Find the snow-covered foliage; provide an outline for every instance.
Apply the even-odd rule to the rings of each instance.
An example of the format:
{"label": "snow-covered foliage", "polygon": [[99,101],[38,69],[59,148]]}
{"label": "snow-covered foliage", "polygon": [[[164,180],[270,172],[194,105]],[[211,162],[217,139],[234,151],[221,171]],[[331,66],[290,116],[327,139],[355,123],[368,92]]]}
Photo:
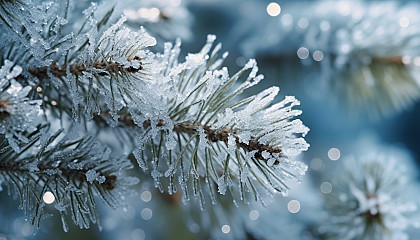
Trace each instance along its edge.
{"label": "snow-covered foliage", "polygon": [[[163,93],[162,98],[166,97],[167,115],[166,120],[161,120],[148,122],[146,131],[137,137],[139,146],[134,153],[141,167],[147,169],[149,164],[147,159],[151,157],[152,173],[156,186],[163,190],[160,179],[163,175],[169,179],[168,189],[170,193],[174,192],[178,181],[184,193],[184,200],[189,200],[187,188],[189,184],[194,190],[194,195],[199,195],[204,204],[203,192],[209,192],[213,203],[216,201],[212,182],[217,183],[219,193],[224,195],[229,190],[234,197],[238,196],[242,201],[249,192],[255,199],[259,199],[256,185],[261,185],[269,191],[276,190],[287,194],[287,181],[299,181],[306,170],[306,164],[291,159],[309,146],[302,137],[310,130],[303,125],[301,121],[293,118],[301,114],[302,111],[291,109],[300,103],[293,97],[289,97],[277,104],[271,104],[278,91],[276,87],[270,88],[254,96],[242,100],[234,99],[243,91],[258,83],[264,76],[256,74],[258,70],[255,60],[251,60],[239,71],[230,77],[226,68],[222,64],[228,53],[222,54],[221,58],[216,57],[221,47],[220,43],[211,51],[215,36],[209,35],[206,44],[199,53],[189,54],[184,62],[178,63],[178,57],[180,50],[180,41],[174,47],[167,43],[164,53],[156,56],[168,64],[162,72],[168,83],[161,91],[167,89],[167,93]],[[235,88],[235,83],[244,74],[245,81]],[[141,120],[137,122],[146,125]]]}
{"label": "snow-covered foliage", "polygon": [[28,140],[22,133],[30,127],[33,128],[32,121],[36,118],[39,113],[42,102],[41,100],[32,100],[27,96],[31,90],[30,86],[23,86],[14,79],[22,73],[22,68],[10,61],[6,60],[0,69],[0,126],[0,133],[6,137],[10,145],[15,151],[19,152],[18,141],[28,142]]}
{"label": "snow-covered foliage", "polygon": [[[243,30],[243,35],[246,39],[240,47],[246,56],[253,56],[264,53],[279,57],[301,59],[303,65],[307,67],[313,67],[319,74],[314,84],[320,86],[326,93],[332,91],[346,102],[353,111],[359,111],[363,109],[373,116],[392,113],[407,108],[420,97],[419,58],[419,50],[420,42],[417,26],[420,21],[418,13],[419,7],[412,4],[404,4],[394,1],[381,2],[355,1],[322,1],[285,3],[281,16],[274,18],[267,16],[260,21],[265,21],[264,27],[257,27],[247,22],[240,23],[236,29],[247,29],[248,32],[257,29],[258,33],[247,38]],[[264,7],[259,3],[250,2],[243,7],[252,8]]]}
{"label": "snow-covered foliage", "polygon": [[407,230],[411,227],[418,227],[418,210],[419,204],[415,196],[419,195],[418,185],[414,184],[414,179],[418,176],[409,156],[400,150],[391,149],[385,150],[381,148],[382,152],[374,152],[356,157],[350,157],[343,160],[343,169],[336,172],[330,180],[332,184],[332,192],[325,194],[325,206],[330,219],[322,230],[332,239],[408,239]]}
{"label": "snow-covered foliage", "polygon": [[13,193],[13,197],[20,197],[20,206],[26,213],[32,225],[40,227],[40,221],[49,216],[45,208],[47,204],[54,203],[54,207],[60,213],[64,230],[68,231],[68,219],[64,216],[70,216],[74,223],[81,228],[89,228],[91,223],[97,223],[96,201],[94,197],[99,195],[101,199],[114,208],[121,205],[121,201],[128,193],[128,186],[136,184],[137,180],[127,176],[126,171],[132,167],[131,163],[125,158],[118,158],[110,157],[110,151],[101,147],[89,137],[71,139],[66,136],[62,136],[61,131],[49,136],[47,127],[43,126],[25,135],[27,143],[18,144],[22,150],[17,154],[8,144],[4,136],[0,135],[1,152],[0,169],[0,184],[8,187],[9,193]]}
{"label": "snow-covered foliage", "polygon": [[[240,94],[264,78],[257,74],[258,68],[255,60],[251,60],[240,70],[231,76],[222,64],[228,53],[218,56],[221,45],[212,46],[216,36],[210,35],[200,53],[188,54],[184,62],[180,62],[180,41],[164,44],[163,53],[149,50],[158,41],[142,28],[134,30],[124,25],[129,16],[122,16],[112,23],[114,8],[98,12],[94,3],[81,14],[68,14],[76,6],[68,1],[47,2],[35,0],[31,1],[0,1],[0,36],[5,40],[1,43],[0,58],[5,63],[0,71],[1,122],[0,131],[2,159],[0,169],[2,183],[8,185],[17,192],[33,225],[39,225],[44,216],[44,206],[55,198],[56,208],[62,216],[64,229],[68,229],[65,216],[69,214],[76,225],[86,229],[97,220],[93,195],[97,193],[109,205],[114,206],[124,199],[126,185],[136,184],[134,180],[126,179],[125,170],[132,166],[128,160],[110,157],[111,152],[98,147],[94,142],[108,141],[97,136],[104,130],[112,127],[117,136],[124,134],[131,142],[121,141],[132,153],[141,168],[151,174],[158,189],[172,194],[181,190],[184,202],[192,194],[198,197],[201,209],[205,207],[206,191],[214,205],[217,201],[216,191],[234,201],[251,199],[260,200],[260,194],[278,192],[287,194],[289,181],[299,181],[307,168],[305,164],[292,158],[309,148],[304,138],[309,129],[297,118],[302,112],[293,108],[301,103],[290,95],[278,103],[273,103],[278,87],[269,88],[254,96],[242,99]],[[72,125],[77,125],[87,135],[74,139]],[[27,128],[40,124],[51,125],[51,131],[48,127]],[[55,134],[56,125],[64,129]],[[65,138],[58,137],[62,131]],[[86,133],[95,131],[98,135]]]}

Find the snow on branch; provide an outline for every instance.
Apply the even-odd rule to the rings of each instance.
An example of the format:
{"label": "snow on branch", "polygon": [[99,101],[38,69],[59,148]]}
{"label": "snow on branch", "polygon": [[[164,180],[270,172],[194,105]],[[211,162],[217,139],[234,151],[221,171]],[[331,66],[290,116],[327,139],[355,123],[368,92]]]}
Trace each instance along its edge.
{"label": "snow on branch", "polygon": [[34,131],[25,134],[29,142],[20,144],[21,151],[17,153],[9,146],[4,135],[0,135],[1,152],[0,157],[0,184],[8,186],[9,192],[15,197],[20,196],[20,206],[26,213],[32,225],[39,227],[41,220],[49,216],[47,212],[51,210],[46,208],[46,204],[54,203],[54,207],[61,215],[64,231],[68,230],[67,222],[69,217],[81,228],[89,228],[90,223],[97,223],[96,200],[95,196],[98,196],[110,206],[115,207],[121,205],[121,198],[127,194],[128,186],[138,183],[136,179],[126,176],[125,171],[133,166],[127,159],[110,157],[110,151],[102,148],[89,137],[70,139],[62,135],[60,131],[49,137],[46,126],[41,126]]}

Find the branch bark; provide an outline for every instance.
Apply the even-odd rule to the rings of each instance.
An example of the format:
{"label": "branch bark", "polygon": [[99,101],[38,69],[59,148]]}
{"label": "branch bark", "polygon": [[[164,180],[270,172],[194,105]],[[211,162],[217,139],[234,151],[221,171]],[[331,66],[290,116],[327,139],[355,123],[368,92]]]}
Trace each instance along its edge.
{"label": "branch bark", "polygon": [[[72,75],[79,76],[83,75],[83,72],[87,71],[91,67],[99,70],[103,70],[112,73],[120,72],[125,71],[133,73],[137,72],[143,69],[143,63],[141,62],[139,68],[131,67],[125,68],[122,64],[115,62],[111,60],[107,61],[103,60],[99,60],[101,61],[90,62],[86,64],[81,63],[73,64],[69,66],[69,70]],[[32,76],[36,76],[40,79],[44,79],[49,78],[48,73],[48,69],[51,73],[51,74],[57,77],[63,77],[67,76],[67,69],[65,65],[60,65],[54,62],[51,66],[47,67],[32,67],[27,70]],[[137,57],[126,59],[130,61],[136,60],[141,61],[141,58],[136,56]],[[99,75],[106,75],[106,73],[99,73]]]}
{"label": "branch bark", "polygon": [[[228,140],[229,134],[232,134],[235,138],[236,145],[241,148],[248,152],[258,150],[254,155],[255,158],[259,160],[268,161],[262,155],[263,152],[266,151],[271,154],[279,154],[281,157],[282,149],[272,147],[267,144],[263,144],[259,143],[257,138],[251,138],[248,143],[240,142],[239,138],[235,135],[238,131],[235,129],[225,128],[217,130],[212,128],[210,125],[202,124],[200,125],[204,130],[207,139],[212,142],[217,142],[221,141],[227,144]],[[199,123],[195,122],[183,122],[175,125],[173,130],[179,133],[183,133],[191,135],[196,134]],[[126,126],[133,127],[137,127],[130,115],[120,115],[118,121]],[[112,118],[109,113],[101,113],[100,115],[96,114],[94,116],[94,121],[106,123],[105,118]],[[142,126],[146,128],[151,126],[151,121],[145,121]],[[159,126],[163,126],[165,123],[162,119],[155,125]],[[280,163],[276,160],[274,163],[276,165]]]}

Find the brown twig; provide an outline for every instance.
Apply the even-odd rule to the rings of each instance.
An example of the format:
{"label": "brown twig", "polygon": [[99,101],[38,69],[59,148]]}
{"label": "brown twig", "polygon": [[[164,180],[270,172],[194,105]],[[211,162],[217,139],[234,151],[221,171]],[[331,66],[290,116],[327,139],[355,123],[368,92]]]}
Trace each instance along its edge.
{"label": "brown twig", "polygon": [[[57,169],[61,171],[60,175],[68,179],[66,180],[74,179],[80,182],[87,182],[86,174],[88,170],[84,169],[73,169],[66,167],[64,161],[57,167],[53,167],[48,165],[38,164],[37,166],[40,171],[32,171],[24,167],[18,163],[13,164],[17,162],[10,162],[12,164],[7,164],[8,162],[0,162],[0,172],[15,172],[32,174],[47,174],[42,172],[43,171],[53,169]],[[94,182],[102,186],[108,190],[113,190],[116,186],[117,175],[110,175],[106,173],[101,173],[100,175],[105,177],[105,180],[102,184],[95,180]]]}
{"label": "brown twig", "polygon": [[[262,155],[263,152],[266,151],[271,154],[281,154],[281,149],[272,147],[267,144],[263,144],[259,143],[257,138],[251,138],[248,143],[240,142],[239,138],[235,136],[237,130],[228,128],[218,129],[220,130],[213,129],[210,125],[202,124],[200,125],[204,130],[207,139],[212,142],[223,142],[228,143],[229,134],[233,134],[235,138],[236,145],[241,148],[248,152],[258,150],[254,155],[255,158],[260,160],[267,161]],[[192,135],[197,133],[197,128],[199,124],[195,122],[183,122],[175,125],[173,130],[179,133],[183,133]],[[133,127],[137,127],[130,115],[120,115],[118,121],[127,126]],[[94,120],[98,122],[106,122],[103,118],[111,118],[111,115],[108,113],[101,113],[100,116],[98,114],[94,114]],[[151,126],[151,121],[145,121],[142,126],[146,128]],[[162,120],[159,120],[156,126],[162,126],[166,123]],[[279,164],[279,162],[275,161],[275,165]]]}
{"label": "brown twig", "polygon": [[0,120],[2,120],[10,116],[11,115],[7,108],[7,107],[11,105],[11,103],[7,101],[3,100],[0,100]]}
{"label": "brown twig", "polygon": [[[90,62],[86,64],[80,63],[74,64],[69,66],[70,73],[76,76],[80,76],[83,75],[83,72],[87,71],[87,68],[92,67],[98,70],[103,70],[112,73],[127,71],[133,73],[137,72],[143,69],[142,62],[138,68],[131,67],[125,68],[120,63],[114,62],[111,60],[107,61],[101,60],[94,62]],[[44,79],[48,78],[48,69],[50,70],[51,74],[57,77],[65,77],[67,74],[66,65],[58,65],[57,63],[53,63],[50,67],[32,67],[27,70],[32,75],[37,77],[40,79]],[[136,60],[141,61],[141,58],[136,56],[137,57],[126,59],[130,61]],[[105,73],[97,73],[100,75],[105,75]]]}
{"label": "brown twig", "polygon": [[403,58],[400,56],[386,56],[384,57],[374,57],[372,58],[372,62],[384,63],[389,64],[404,65]]}

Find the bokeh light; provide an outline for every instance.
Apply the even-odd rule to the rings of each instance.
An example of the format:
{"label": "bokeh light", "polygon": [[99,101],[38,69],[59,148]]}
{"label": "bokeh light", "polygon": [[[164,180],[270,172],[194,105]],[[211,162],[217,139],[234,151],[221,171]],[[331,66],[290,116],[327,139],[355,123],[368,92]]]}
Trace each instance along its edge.
{"label": "bokeh light", "polygon": [[222,228],[222,232],[226,234],[228,234],[230,231],[230,226],[228,225],[223,225]]}
{"label": "bokeh light", "polygon": [[329,149],[328,153],[328,157],[330,160],[335,161],[339,159],[341,154],[339,149],[335,148],[330,148],[332,149]]}
{"label": "bokeh light", "polygon": [[259,211],[256,210],[252,210],[251,212],[250,210],[249,217],[251,220],[257,220],[259,217]]}
{"label": "bokeh light", "polygon": [[269,15],[273,17],[274,17],[279,15],[281,11],[281,8],[279,4],[274,2],[272,2],[268,4],[266,10]]}
{"label": "bokeh light", "polygon": [[153,213],[151,209],[149,208],[146,208],[142,209],[141,213],[141,217],[145,220],[150,220],[152,217]]}
{"label": "bokeh light", "polygon": [[325,194],[327,194],[331,192],[332,190],[332,184],[328,182],[323,182],[320,186],[320,191]]}
{"label": "bokeh light", "polygon": [[318,171],[322,169],[324,165],[322,160],[318,158],[313,158],[310,162],[310,167],[314,170]]}
{"label": "bokeh light", "polygon": [[297,55],[300,59],[304,59],[308,58],[309,54],[309,50],[308,49],[304,47],[300,47],[297,51]]}
{"label": "bokeh light", "polygon": [[399,25],[403,28],[405,28],[409,26],[410,24],[410,20],[406,17],[401,17],[399,20]]}
{"label": "bokeh light", "polygon": [[315,51],[313,54],[313,59],[316,61],[320,61],[322,60],[324,56],[322,51]]}
{"label": "bokeh light", "polygon": [[141,196],[142,201],[147,202],[148,202],[152,199],[152,195],[150,191],[144,191],[143,193],[142,191],[140,198]]}
{"label": "bokeh light", "polygon": [[293,200],[289,201],[289,202],[287,206],[289,212],[292,213],[296,213],[300,211],[300,202],[296,200]]}
{"label": "bokeh light", "polygon": [[44,193],[43,197],[43,201],[48,204],[50,204],[54,202],[55,200],[55,196],[50,192],[48,191]]}

